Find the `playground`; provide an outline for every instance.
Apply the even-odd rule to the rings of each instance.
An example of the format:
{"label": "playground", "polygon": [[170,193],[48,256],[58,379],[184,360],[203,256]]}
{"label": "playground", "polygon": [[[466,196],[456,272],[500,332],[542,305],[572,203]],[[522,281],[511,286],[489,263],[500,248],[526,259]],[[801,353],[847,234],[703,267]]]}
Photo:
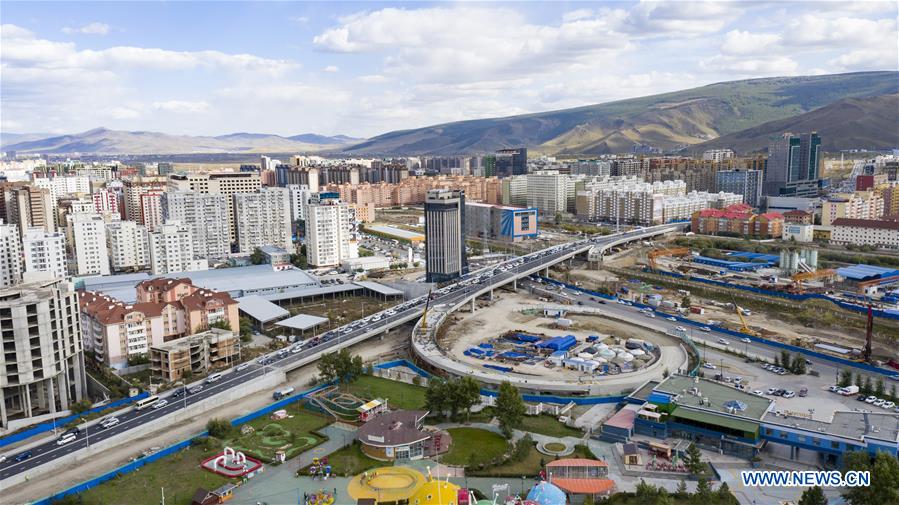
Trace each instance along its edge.
{"label": "playground", "polygon": [[368,402],[348,392],[343,392],[336,386],[331,386],[309,395],[304,402],[304,407],[307,409],[322,415],[329,416],[337,420],[349,421],[353,422],[359,420],[359,413],[358,408]]}
{"label": "playground", "polygon": [[254,458],[246,456],[245,454],[230,447],[225,447],[223,451],[203,460],[199,465],[204,469],[213,473],[229,478],[238,478],[249,475],[252,476],[255,472],[262,471],[263,467],[262,462]]}
{"label": "playground", "polygon": [[405,467],[381,467],[363,473],[351,479],[347,487],[348,494],[355,500],[366,499],[374,499],[380,502],[398,502],[407,500],[415,494],[426,482],[424,475],[413,469]]}
{"label": "playground", "polygon": [[290,459],[320,443],[322,438],[312,433],[330,423],[327,418],[304,411],[296,413],[290,413],[286,410],[280,410],[234,429],[234,437],[224,441],[225,445],[233,448],[263,461],[279,461],[283,459]]}

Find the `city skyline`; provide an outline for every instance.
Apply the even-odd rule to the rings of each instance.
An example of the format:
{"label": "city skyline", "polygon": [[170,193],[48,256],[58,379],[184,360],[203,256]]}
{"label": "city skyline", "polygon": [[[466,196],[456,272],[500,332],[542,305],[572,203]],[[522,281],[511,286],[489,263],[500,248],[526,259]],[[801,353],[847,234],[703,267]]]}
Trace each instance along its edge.
{"label": "city skyline", "polygon": [[657,3],[610,2],[557,4],[485,3],[460,4],[346,3],[220,3],[213,10],[200,3],[37,3],[5,2],[0,57],[3,67],[2,132],[70,134],[98,127],[195,135],[215,135],[243,131],[288,135],[309,132],[367,137],[391,131],[452,121],[554,110],[682,89],[717,82],[747,78],[897,69],[895,2],[852,3],[822,2],[780,4],[729,2]]}

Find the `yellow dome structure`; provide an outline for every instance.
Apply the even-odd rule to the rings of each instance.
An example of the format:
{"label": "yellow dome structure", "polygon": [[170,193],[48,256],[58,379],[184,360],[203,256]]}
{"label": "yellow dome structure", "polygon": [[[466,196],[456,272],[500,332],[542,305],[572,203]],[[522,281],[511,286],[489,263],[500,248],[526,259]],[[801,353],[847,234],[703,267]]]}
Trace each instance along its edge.
{"label": "yellow dome structure", "polygon": [[355,500],[366,499],[373,499],[379,503],[408,501],[412,504],[412,499],[420,487],[426,484],[426,477],[412,468],[398,467],[383,467],[370,470],[352,478],[347,487],[348,494]]}
{"label": "yellow dome structure", "polygon": [[456,505],[458,502],[458,493],[461,488],[457,485],[446,481],[447,480],[432,479],[421,486],[409,501],[409,505]]}

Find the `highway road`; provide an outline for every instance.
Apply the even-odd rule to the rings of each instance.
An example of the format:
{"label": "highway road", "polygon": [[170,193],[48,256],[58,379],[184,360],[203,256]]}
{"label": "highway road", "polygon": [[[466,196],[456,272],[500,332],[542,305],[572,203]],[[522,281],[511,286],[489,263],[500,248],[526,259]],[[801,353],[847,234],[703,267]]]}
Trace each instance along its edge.
{"label": "highway road", "polygon": [[[90,444],[121,434],[149,422],[157,421],[185,407],[235,387],[276,367],[287,371],[316,360],[323,354],[334,351],[421,317],[427,296],[422,296],[319,335],[291,348],[294,352],[286,349],[263,356],[248,368],[240,372],[233,368],[224,372],[221,381],[206,385],[201,381],[185,386],[189,389],[202,383],[202,391],[176,398],[170,392],[160,397],[169,401],[167,406],[157,409],[149,408],[139,411],[132,407],[114,414],[121,422],[108,430],[96,425],[82,430],[75,441],[60,446],[53,440],[28,450],[6,455],[8,459],[0,465],[0,480],[37,467],[52,460],[83,449]],[[665,232],[679,230],[682,226],[663,225],[592,238],[553,247],[512,259],[481,271],[468,274],[461,279],[432,293],[430,304],[457,304],[475,296],[501,286],[589,250],[592,246],[606,246],[623,241],[638,240]],[[24,452],[30,452],[32,457],[19,461],[15,460]]]}

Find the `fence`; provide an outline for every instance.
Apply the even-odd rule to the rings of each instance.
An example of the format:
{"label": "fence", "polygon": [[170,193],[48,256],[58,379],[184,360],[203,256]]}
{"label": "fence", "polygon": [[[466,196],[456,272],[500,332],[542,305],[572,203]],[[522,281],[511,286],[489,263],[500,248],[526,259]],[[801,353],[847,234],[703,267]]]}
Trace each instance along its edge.
{"label": "fence", "polygon": [[[573,402],[577,405],[589,405],[617,403],[623,402],[626,396],[590,396],[578,397],[551,395],[543,395],[523,394],[522,399],[527,402],[549,403],[566,405]],[[498,396],[498,391],[486,389],[481,389],[480,395],[494,397]]]}
{"label": "fence", "polygon": [[[777,348],[829,361],[843,365],[857,368],[874,373],[890,376],[897,374],[894,370],[886,369],[837,357],[800,347],[746,334],[718,326],[710,325],[715,331],[740,338],[748,338],[752,341]],[[596,296],[601,296],[608,299],[615,299],[607,295],[598,293],[548,278],[542,278],[547,282],[564,286],[569,289],[579,291]],[[684,317],[673,316],[680,322],[697,327],[707,326]],[[634,307],[656,309],[651,306],[632,302]],[[790,295],[794,296],[807,296],[805,295]]]}
{"label": "fence", "polygon": [[48,422],[41,423],[29,429],[9,435],[0,439],[0,447],[2,447],[25,440],[33,436],[53,430],[56,427],[62,426],[72,421],[93,413],[116,408],[150,396],[148,392],[143,392],[133,397],[117,400],[105,405],[93,408],[79,414],[75,414]]}
{"label": "fence", "polygon": [[397,367],[405,367],[410,369],[419,375],[425,378],[430,378],[431,374],[417,366],[411,362],[405,359],[401,359],[375,365],[374,366],[375,369],[389,369]]}
{"label": "fence", "polygon": [[[132,472],[147,464],[163,458],[189,446],[194,438],[206,436],[208,432],[204,431],[186,440],[177,443],[158,452],[122,466],[108,473],[80,484],[56,494],[35,502],[31,505],[48,505],[69,495],[81,493],[115,478]],[[231,421],[232,426],[238,426],[291,404],[302,400],[310,394],[329,386],[334,383],[320,385],[295,395],[291,396]],[[137,397],[129,399],[133,401]]]}

